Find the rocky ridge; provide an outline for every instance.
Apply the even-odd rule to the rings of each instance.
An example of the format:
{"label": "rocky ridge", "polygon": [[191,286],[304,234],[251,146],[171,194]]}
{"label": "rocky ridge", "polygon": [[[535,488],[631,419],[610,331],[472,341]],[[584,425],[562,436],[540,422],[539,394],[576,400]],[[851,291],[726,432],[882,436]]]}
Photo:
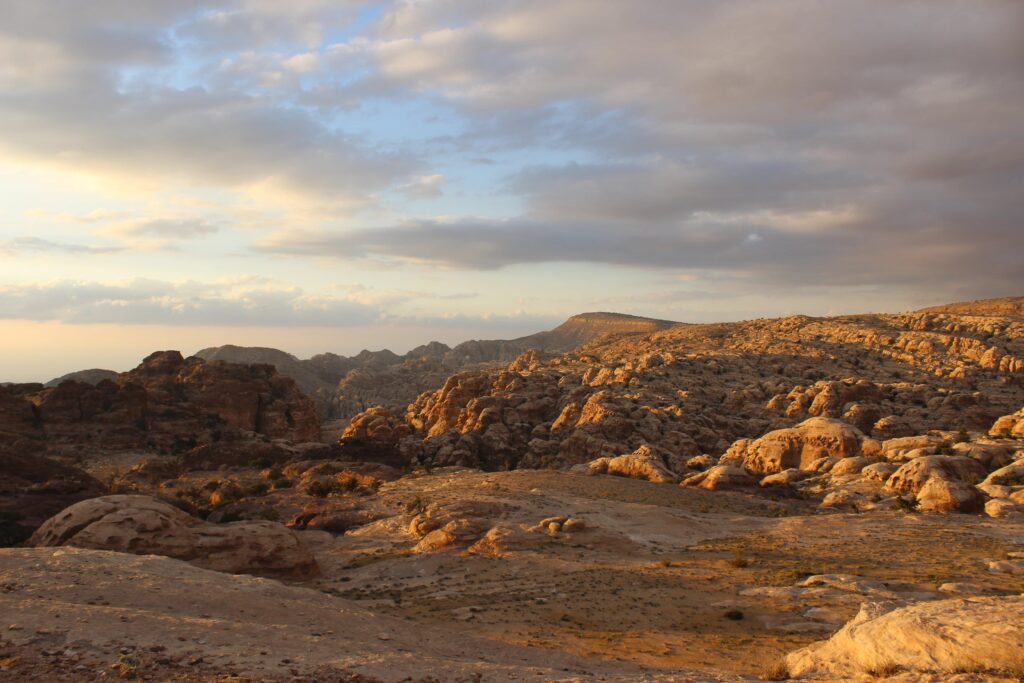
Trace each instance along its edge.
{"label": "rocky ridge", "polygon": [[439,465],[456,464],[494,469],[517,467],[564,467],[629,453],[645,444],[676,460],[706,454],[719,457],[739,438],[754,438],[812,417],[839,418],[873,438],[886,439],[939,430],[988,430],[996,419],[1024,406],[1024,323],[997,317],[910,313],[816,319],[803,316],[729,324],[677,326],[651,335],[598,341],[556,358],[528,352],[501,369],[459,373],[448,378],[439,390],[420,395],[398,419],[412,432],[402,443],[412,457]]}
{"label": "rocky ridge", "polygon": [[421,393],[439,388],[452,373],[464,370],[486,368],[506,363],[527,350],[534,349],[550,353],[565,353],[602,336],[646,334],[673,326],[674,322],[613,313],[585,313],[572,317],[554,329],[511,340],[470,340],[451,347],[439,342],[431,342],[399,355],[387,350],[373,352],[365,350],[351,358],[325,352],[304,361],[277,349],[253,347],[224,346],[201,349],[195,356],[209,360],[222,360],[239,363],[272,364],[280,373],[296,380],[302,390],[315,400],[324,419],[345,421],[369,407],[381,405],[400,412]]}

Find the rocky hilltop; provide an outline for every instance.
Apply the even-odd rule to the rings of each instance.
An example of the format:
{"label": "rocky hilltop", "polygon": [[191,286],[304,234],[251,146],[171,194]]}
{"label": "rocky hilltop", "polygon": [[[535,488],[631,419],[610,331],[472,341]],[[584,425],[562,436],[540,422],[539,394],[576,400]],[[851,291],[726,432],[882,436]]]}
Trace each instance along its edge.
{"label": "rocky hilltop", "polygon": [[98,384],[104,380],[117,381],[119,373],[115,371],[103,369],[90,369],[72,372],[46,382],[44,386],[48,388],[55,387],[66,381],[76,381],[94,385]]}
{"label": "rocky hilltop", "polygon": [[379,412],[353,417],[350,429],[377,434],[381,440],[399,440],[411,459],[438,465],[458,465],[497,469],[524,467],[567,467],[648,447],[659,453],[678,472],[684,460],[703,455],[718,458],[738,439],[755,437],[816,417],[840,419],[870,437],[883,440],[941,430],[987,431],[995,420],[1024,406],[1024,323],[1013,318],[988,315],[918,312],[898,315],[861,315],[819,319],[803,316],[712,325],[679,325],[648,335],[599,339],[573,352],[551,358],[530,351],[503,368],[459,373],[448,378],[440,389],[420,395],[403,414],[385,417]]}
{"label": "rocky hilltop", "polygon": [[346,422],[354,415],[370,407],[381,405],[399,413],[421,393],[439,388],[447,377],[460,370],[489,368],[507,363],[530,348],[551,353],[564,353],[603,336],[646,334],[671,327],[677,323],[616,313],[598,312],[573,316],[554,329],[511,340],[472,340],[450,347],[439,342],[431,342],[399,355],[387,350],[362,352],[350,357],[327,353],[303,360],[277,349],[256,347],[225,346],[202,349],[195,355],[206,360],[220,360],[238,363],[256,363],[273,365],[279,373],[294,378],[303,391],[317,402],[322,419]]}

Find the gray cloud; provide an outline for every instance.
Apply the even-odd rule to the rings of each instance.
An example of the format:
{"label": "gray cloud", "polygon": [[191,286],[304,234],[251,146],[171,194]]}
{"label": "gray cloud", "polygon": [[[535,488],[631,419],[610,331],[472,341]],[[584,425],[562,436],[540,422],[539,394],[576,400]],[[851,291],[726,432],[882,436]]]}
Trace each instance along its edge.
{"label": "gray cloud", "polygon": [[[565,261],[653,268],[714,270],[761,285],[903,285],[929,291],[940,285],[972,294],[1024,286],[1024,260],[1017,255],[1024,196],[1024,5],[1018,0],[719,0],[564,0],[394,1],[362,38],[325,48],[365,2],[243,0],[173,3],[104,0],[86,5],[39,0],[0,8],[0,59],[0,101],[1,150],[13,154],[139,175],[151,173],[221,186],[272,185],[329,206],[360,205],[387,187],[415,197],[436,197],[439,188],[412,180],[432,177],[409,152],[383,153],[330,124],[330,111],[357,110],[368,99],[428,99],[457,121],[459,132],[419,143],[467,166],[482,158],[517,167],[497,191],[521,200],[521,214],[500,220],[464,216],[402,220],[374,229],[284,232],[258,244],[259,251],[308,257],[381,258],[473,269]],[[186,87],[161,70],[184,51],[207,76]],[[458,162],[446,183],[446,200],[458,195]],[[138,65],[156,70],[141,84],[130,77]],[[297,47],[317,54],[289,62]]]}
{"label": "gray cloud", "polygon": [[[264,186],[300,196],[325,206],[358,206],[416,166],[411,159],[379,152],[269,93],[228,88],[207,89],[201,81],[184,88],[157,70],[141,81],[133,78],[133,66],[168,67],[174,54],[192,44],[193,68],[202,68],[202,48],[224,49],[215,42],[238,16],[287,38],[291,26],[335,18],[337,3],[317,2],[278,4],[253,0],[229,2],[101,2],[82,5],[42,0],[31,3],[5,3],[0,9],[0,55],[11,54],[10,66],[0,69],[0,126],[4,129],[0,150],[15,156],[74,165],[135,178],[170,178],[196,184],[232,187]],[[195,22],[212,25],[209,32],[193,35],[187,30]],[[184,21],[180,36],[174,36],[174,23]],[[205,57],[215,72],[216,53]]]}
{"label": "gray cloud", "polygon": [[440,1],[395,4],[380,22],[367,54],[374,67],[359,86],[365,91],[426,94],[454,108],[467,120],[467,133],[443,141],[469,157],[530,147],[554,149],[583,161],[526,168],[510,177],[507,189],[525,201],[522,215],[503,221],[464,218],[412,221],[375,230],[279,235],[259,247],[280,253],[394,258],[462,268],[496,268],[512,264],[569,261],[661,268],[711,268],[769,284],[843,285],[898,284],[930,289],[939,286],[973,294],[1024,287],[1024,263],[1009,246],[1019,241],[1024,198],[1024,132],[1019,123],[1024,96],[1024,5],[1014,0],[868,0],[864,2],[789,0],[775,2],[670,0],[623,4],[615,0],[523,0],[517,3]]}

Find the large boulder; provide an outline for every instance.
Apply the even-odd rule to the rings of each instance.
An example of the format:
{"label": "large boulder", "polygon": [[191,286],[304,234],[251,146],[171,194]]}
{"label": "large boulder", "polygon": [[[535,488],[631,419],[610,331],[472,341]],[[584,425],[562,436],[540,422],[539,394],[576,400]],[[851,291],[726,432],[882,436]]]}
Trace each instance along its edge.
{"label": "large boulder", "polygon": [[929,455],[915,458],[904,464],[890,476],[885,485],[887,489],[899,494],[916,496],[928,480],[935,478],[941,478],[973,484],[984,480],[986,472],[983,465],[967,456]]}
{"label": "large boulder", "polygon": [[580,467],[589,474],[605,474],[645,480],[657,483],[674,483],[679,479],[666,465],[663,457],[657,453],[647,445],[643,445],[631,453],[615,457],[600,458]]}
{"label": "large boulder", "polygon": [[695,487],[711,491],[741,489],[745,489],[758,486],[758,480],[743,469],[732,465],[717,465],[705,471],[691,475],[683,480],[680,485],[686,487]]}
{"label": "large boulder", "polygon": [[741,463],[746,470],[766,475],[777,473],[790,468],[805,469],[813,462],[823,457],[853,457],[865,454],[865,442],[872,443],[858,429],[839,420],[822,417],[813,417],[794,427],[772,431],[753,441],[743,440],[736,443],[722,460]]}
{"label": "large boulder", "polygon": [[911,674],[958,673],[1001,671],[1019,671],[1024,640],[1024,596],[1013,596],[924,602],[887,612],[878,604],[866,604],[856,617],[829,639],[796,651],[787,656],[786,663],[790,677],[798,679],[847,680],[877,676],[878,671],[898,671]]}
{"label": "large boulder", "polygon": [[147,496],[115,495],[86,500],[71,506],[43,524],[30,539],[29,544],[38,547],[66,546],[140,554],[160,555],[184,560],[201,567],[223,572],[251,574],[301,580],[311,578],[320,572],[316,561],[296,533],[280,524],[267,521],[248,521],[225,524],[213,524],[193,517],[169,504]]}
{"label": "large boulder", "polygon": [[919,510],[929,512],[952,512],[975,513],[981,512],[985,505],[985,496],[974,486],[963,481],[941,477],[932,477],[926,481],[917,493],[916,498]]}

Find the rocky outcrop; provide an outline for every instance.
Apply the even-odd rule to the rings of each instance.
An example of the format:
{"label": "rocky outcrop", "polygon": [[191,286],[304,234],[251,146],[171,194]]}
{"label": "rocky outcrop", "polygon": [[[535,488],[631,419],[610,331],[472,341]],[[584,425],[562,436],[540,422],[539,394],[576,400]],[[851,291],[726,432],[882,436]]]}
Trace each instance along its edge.
{"label": "rocky outcrop", "polygon": [[379,406],[399,415],[422,392],[438,390],[452,373],[502,366],[531,349],[543,352],[564,353],[601,337],[648,334],[671,327],[677,323],[615,313],[584,313],[570,318],[554,329],[510,340],[471,340],[451,348],[438,342],[431,342],[399,355],[387,350],[373,352],[365,350],[355,356],[347,357],[329,353],[302,360],[275,348],[225,346],[202,349],[195,355],[206,360],[219,360],[247,364],[271,364],[283,375],[292,377],[317,404],[322,418],[347,420],[364,410]]}
{"label": "rocky outcrop", "polygon": [[1001,417],[993,424],[989,431],[990,435],[996,437],[1007,437],[1024,438],[1024,407],[1015,413]]}
{"label": "rocky outcrop", "polygon": [[710,491],[745,489],[757,486],[759,482],[742,468],[726,464],[714,466],[706,471],[694,474],[686,478],[681,482],[681,486],[701,488]]}
{"label": "rocky outcrop", "polygon": [[252,574],[300,580],[310,578],[319,573],[316,561],[295,533],[278,523],[258,521],[237,522],[217,525],[202,521],[166,503],[147,496],[115,495],[91,499],[73,505],[45,522],[33,535],[28,544],[38,547],[70,546],[80,548],[165,556],[187,561],[201,567],[223,572]]}
{"label": "rocky outcrop", "polygon": [[823,417],[815,417],[807,420],[792,428],[773,431],[753,441],[745,440],[736,443],[723,458],[723,461],[738,463],[748,470],[765,475],[777,473],[790,468],[806,469],[815,461],[823,457],[833,457],[844,458],[860,456],[865,450],[865,437],[859,430],[841,421]]}
{"label": "rocky outcrop", "polygon": [[1024,647],[1024,597],[993,597],[925,602],[890,611],[878,603],[866,605],[856,617],[828,640],[791,653],[785,660],[789,676],[798,679],[850,680],[890,671],[906,674],[948,674],[1020,672]]}
{"label": "rocky outcrop", "polygon": [[[875,457],[878,441],[939,431],[988,430],[998,415],[1010,413],[1024,403],[1024,368],[1015,359],[1024,358],[1024,322],[963,315],[914,313],[817,319],[803,316],[712,325],[677,325],[651,334],[597,339],[562,357],[524,356],[502,368],[465,372],[449,377],[439,389],[422,394],[410,404],[403,418],[410,430],[400,449],[413,461],[491,469],[556,467],[563,468],[633,452],[645,443],[659,446],[671,471],[683,473],[680,463],[699,455],[720,456],[741,438],[759,442],[751,453],[725,459],[764,474],[809,466],[815,455]],[[772,431],[797,429],[809,420],[819,435]]]}
{"label": "rocky outcrop", "polygon": [[632,453],[610,458],[600,458],[584,465],[577,466],[574,470],[578,470],[591,474],[606,474],[646,480],[657,483],[667,483],[679,481],[679,477],[666,466],[664,458],[648,445],[643,445]]}
{"label": "rocky outcrop", "polygon": [[147,448],[181,453],[202,444],[213,444],[224,438],[241,438],[246,434],[295,442],[318,441],[321,432],[314,404],[301,393],[293,380],[276,373],[271,366],[206,362],[197,358],[184,359],[176,350],[153,353],[132,371],[119,375],[116,382],[105,379],[94,385],[74,380],[31,394],[0,400],[0,416],[14,410],[5,404],[20,400],[21,422],[32,416],[42,437],[56,450],[121,449]]}
{"label": "rocky outcrop", "polygon": [[51,380],[45,383],[45,388],[54,388],[67,381],[72,381],[95,385],[105,380],[116,382],[119,376],[119,372],[103,369],[89,369],[69,373],[57,378]]}
{"label": "rocky outcrop", "polygon": [[961,456],[935,455],[927,455],[912,459],[893,473],[886,482],[886,488],[899,494],[916,496],[928,481],[937,478],[972,483],[977,483],[985,478],[985,468],[975,460]]}

